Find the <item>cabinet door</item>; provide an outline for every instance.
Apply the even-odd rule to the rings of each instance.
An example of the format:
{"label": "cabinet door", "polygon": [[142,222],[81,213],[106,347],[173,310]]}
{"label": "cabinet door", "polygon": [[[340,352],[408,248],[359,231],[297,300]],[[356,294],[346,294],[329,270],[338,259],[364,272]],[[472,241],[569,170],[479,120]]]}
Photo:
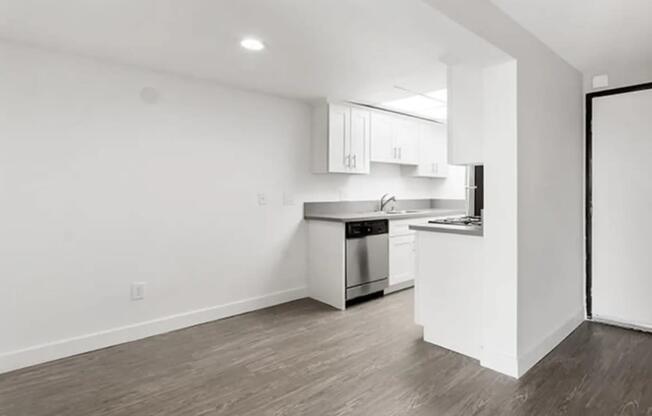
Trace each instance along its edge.
{"label": "cabinet door", "polygon": [[345,106],[335,105],[330,105],[328,117],[328,171],[338,173],[346,173],[350,171],[351,161],[350,138],[351,132],[351,109]]}
{"label": "cabinet door", "polygon": [[376,162],[394,162],[394,148],[392,132],[392,117],[382,113],[372,112],[371,117],[371,161]]}
{"label": "cabinet door", "polygon": [[394,141],[397,152],[397,162],[404,164],[409,164],[418,165],[418,152],[419,154],[418,143],[420,134],[419,127],[419,123],[415,121],[404,119],[397,119],[394,124]]}
{"label": "cabinet door", "polygon": [[389,284],[392,285],[398,284],[409,280],[414,279],[416,262],[415,251],[415,235],[406,235],[404,236],[390,237],[389,258]]}
{"label": "cabinet door", "polygon": [[448,173],[448,162],[447,139],[447,129],[445,125],[437,124],[432,124],[430,127],[433,133],[433,148],[432,155],[434,167],[433,177],[447,177]]}
{"label": "cabinet door", "polygon": [[424,122],[421,126],[421,130],[419,154],[419,165],[415,172],[415,176],[426,177],[446,177],[448,173],[447,155],[446,146],[446,126],[428,122]]}
{"label": "cabinet door", "polygon": [[357,173],[369,173],[370,133],[370,112],[361,109],[353,108],[351,111],[351,115],[350,152],[350,167],[349,171]]}
{"label": "cabinet door", "polygon": [[431,123],[423,123],[421,127],[420,146],[419,163],[417,171],[417,176],[432,177],[435,171],[435,138],[433,132],[433,128]]}

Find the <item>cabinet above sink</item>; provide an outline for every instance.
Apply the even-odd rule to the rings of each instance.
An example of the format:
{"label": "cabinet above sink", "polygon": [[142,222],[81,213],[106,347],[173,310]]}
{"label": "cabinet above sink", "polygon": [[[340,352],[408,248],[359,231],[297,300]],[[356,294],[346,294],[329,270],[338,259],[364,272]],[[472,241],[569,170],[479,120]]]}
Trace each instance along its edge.
{"label": "cabinet above sink", "polygon": [[312,165],[314,173],[369,174],[371,170],[371,162],[401,165],[403,176],[434,178],[446,178],[448,173],[446,142],[446,126],[440,123],[361,105],[346,103],[335,103],[325,102],[313,107],[312,126]]}
{"label": "cabinet above sink", "polygon": [[373,112],[371,115],[371,161],[375,162],[414,165],[418,165],[419,146],[420,126],[419,122],[381,112]]}

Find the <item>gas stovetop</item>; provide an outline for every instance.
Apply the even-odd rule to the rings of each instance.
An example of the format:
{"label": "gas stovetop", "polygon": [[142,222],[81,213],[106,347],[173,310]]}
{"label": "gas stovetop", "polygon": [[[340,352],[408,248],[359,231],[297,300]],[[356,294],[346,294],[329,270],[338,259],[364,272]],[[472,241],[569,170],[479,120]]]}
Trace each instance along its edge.
{"label": "gas stovetop", "polygon": [[482,226],[482,221],[481,217],[477,216],[464,216],[460,217],[452,217],[444,218],[428,221],[429,223],[436,224],[452,225],[465,226]]}

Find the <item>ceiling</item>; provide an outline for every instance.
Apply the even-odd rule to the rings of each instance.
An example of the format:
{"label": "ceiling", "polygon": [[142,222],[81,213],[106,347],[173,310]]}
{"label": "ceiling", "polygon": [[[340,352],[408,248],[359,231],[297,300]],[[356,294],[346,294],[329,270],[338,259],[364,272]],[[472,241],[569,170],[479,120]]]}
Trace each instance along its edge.
{"label": "ceiling", "polygon": [[[51,49],[210,80],[251,90],[304,99],[325,97],[374,103],[405,96],[406,92],[394,88],[395,84],[420,93],[445,88],[445,67],[439,60],[469,61],[478,63],[501,60],[505,57],[497,50],[452,22],[420,0],[117,0],[0,0],[0,38]],[[242,49],[238,43],[245,36],[255,36],[264,41],[268,48],[258,53]]]}
{"label": "ceiling", "polygon": [[652,1],[648,0],[491,0],[525,28],[539,38],[564,59],[588,76],[607,73],[612,77],[620,77],[624,83],[628,75],[636,77],[643,73],[652,78]]}

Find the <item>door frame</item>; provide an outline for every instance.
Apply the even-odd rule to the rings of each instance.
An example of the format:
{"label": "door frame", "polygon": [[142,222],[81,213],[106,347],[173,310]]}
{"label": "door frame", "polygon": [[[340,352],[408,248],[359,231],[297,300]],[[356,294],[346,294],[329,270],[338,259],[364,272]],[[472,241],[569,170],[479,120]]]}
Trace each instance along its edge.
{"label": "door frame", "polygon": [[592,115],[593,99],[599,97],[622,94],[639,91],[652,89],[652,82],[648,82],[629,86],[587,93],[585,97],[585,204],[585,303],[587,319],[592,319],[592,205],[593,201],[592,196]]}

